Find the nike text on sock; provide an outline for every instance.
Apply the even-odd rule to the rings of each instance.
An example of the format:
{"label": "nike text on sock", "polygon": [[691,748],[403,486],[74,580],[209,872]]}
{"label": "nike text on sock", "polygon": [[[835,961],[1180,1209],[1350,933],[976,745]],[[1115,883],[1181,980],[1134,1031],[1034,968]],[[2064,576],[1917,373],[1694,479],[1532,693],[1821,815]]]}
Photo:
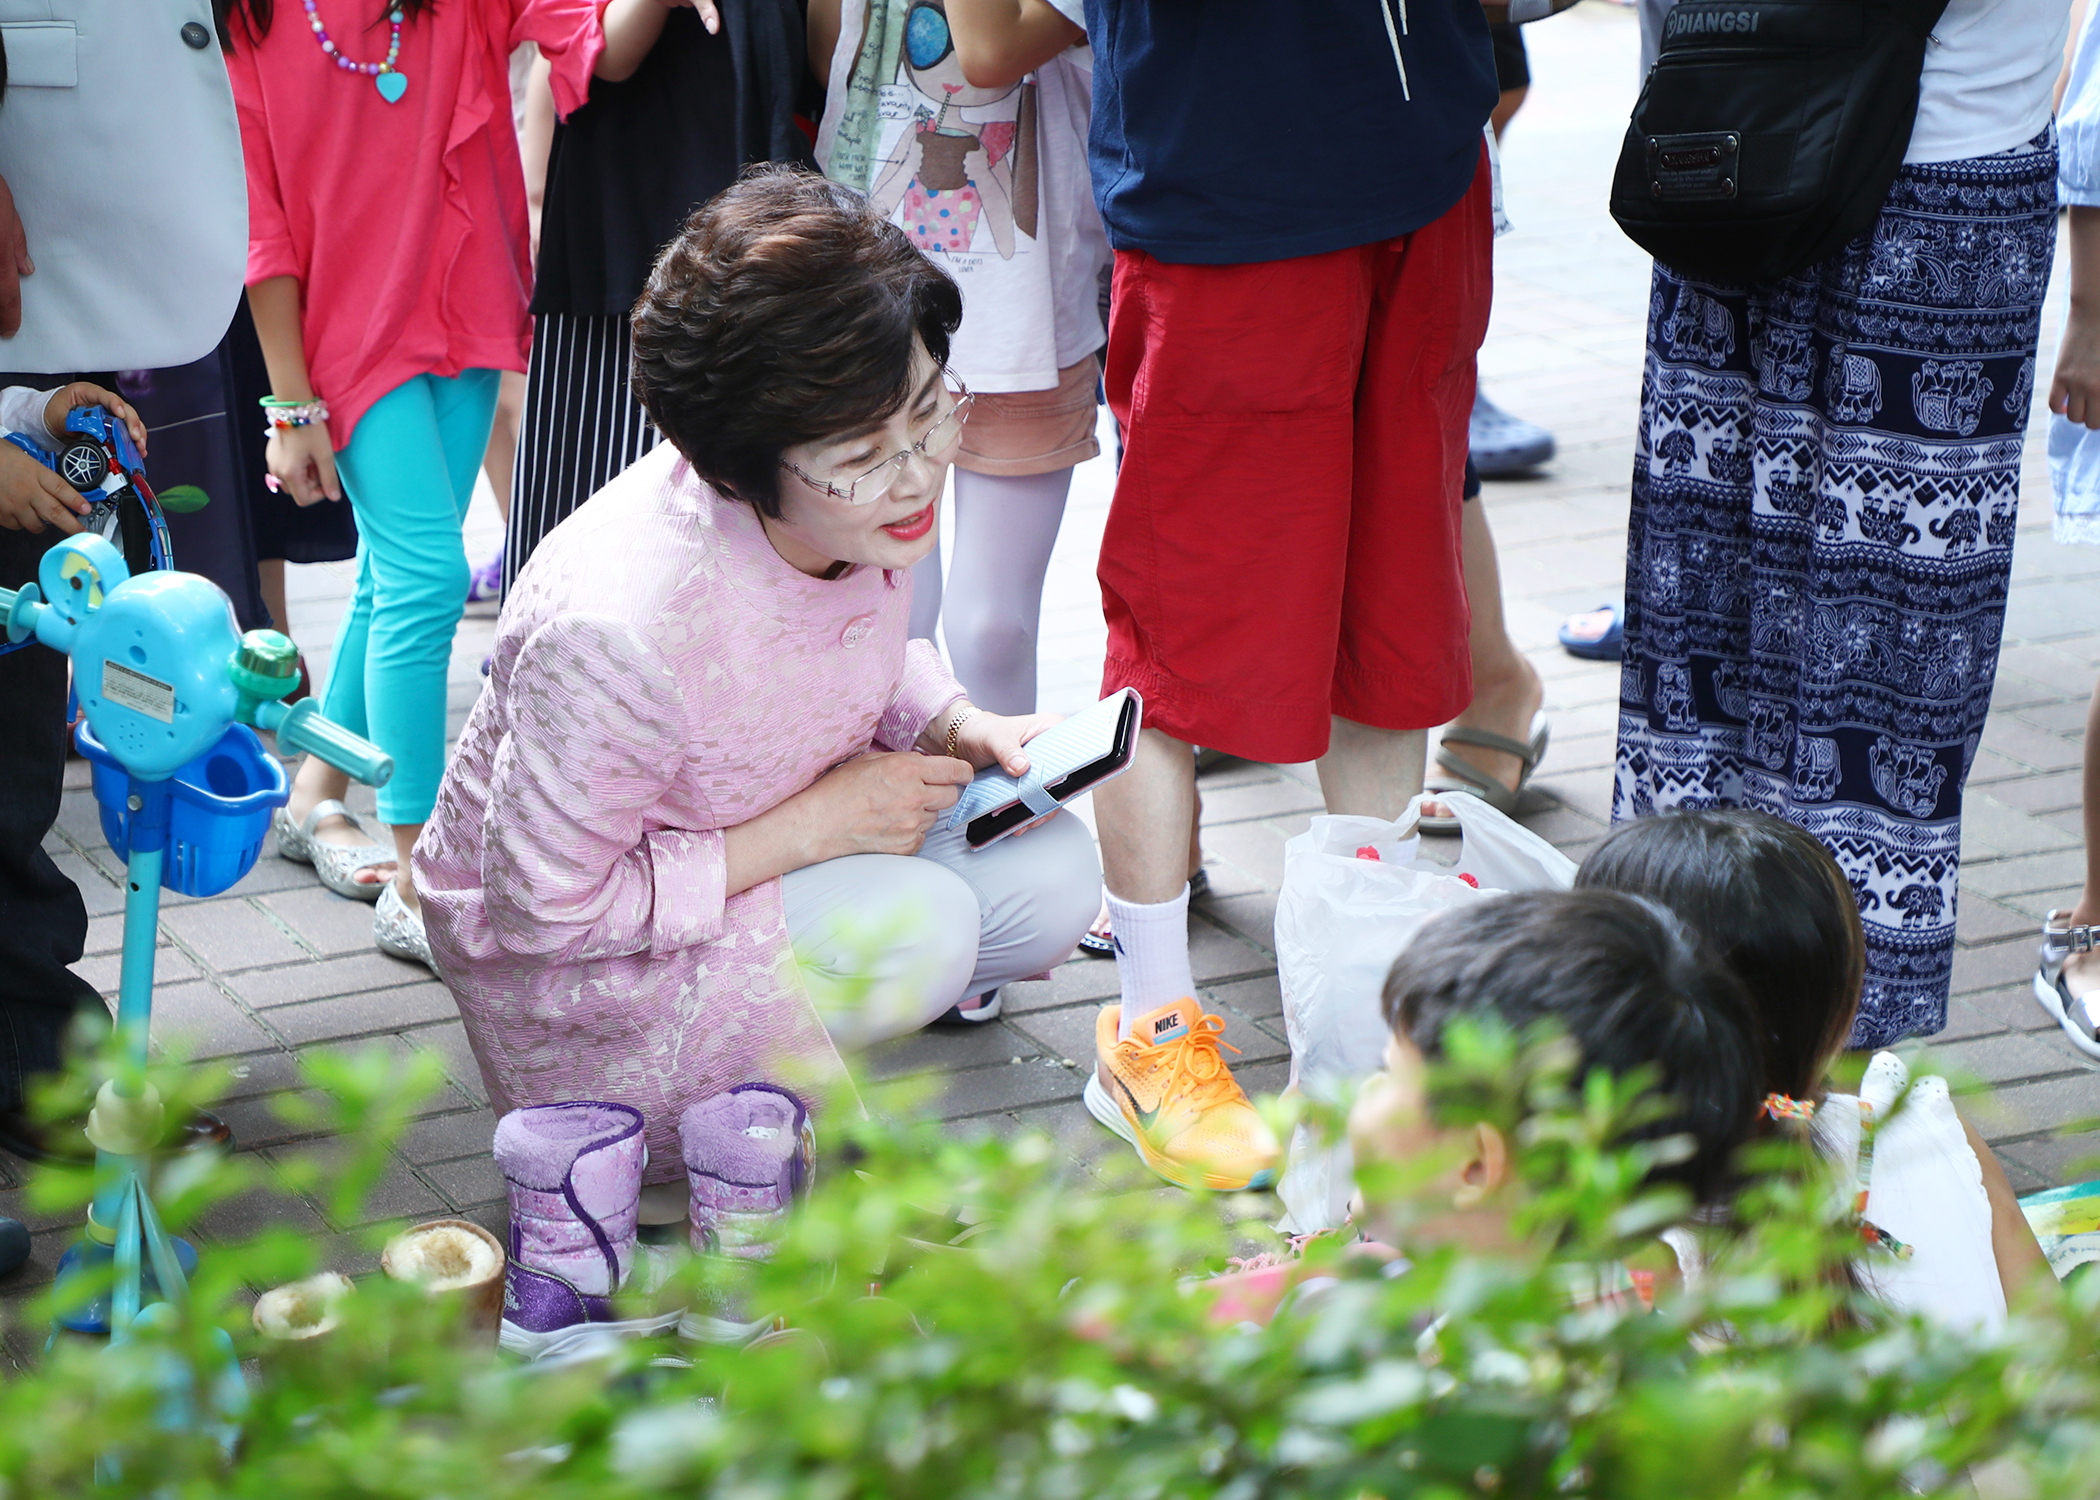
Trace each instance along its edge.
{"label": "nike text on sock", "polygon": [[1186,884],[1176,898],[1157,904],[1130,903],[1108,894],[1107,901],[1115,942],[1122,1005],[1119,1039],[1128,1039],[1133,1020],[1155,1009],[1195,994],[1189,956],[1187,913],[1189,894]]}

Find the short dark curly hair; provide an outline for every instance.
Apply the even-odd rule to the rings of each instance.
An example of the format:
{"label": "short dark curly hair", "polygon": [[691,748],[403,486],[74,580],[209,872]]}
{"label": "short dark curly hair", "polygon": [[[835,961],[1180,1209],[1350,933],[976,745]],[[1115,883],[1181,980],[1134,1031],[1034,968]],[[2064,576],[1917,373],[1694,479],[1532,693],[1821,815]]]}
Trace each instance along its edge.
{"label": "short dark curly hair", "polygon": [[794,445],[863,430],[890,416],[910,395],[914,335],[944,365],[962,312],[959,288],[858,192],[797,167],[759,166],[695,211],[657,261],[631,317],[633,388],[655,423],[708,483],[773,518],[780,514],[780,454]]}
{"label": "short dark curly hair", "polygon": [[1764,1075],[1758,1027],[1741,984],[1670,911],[1648,899],[1600,889],[1507,894],[1457,908],[1424,925],[1393,964],[1383,989],[1383,1016],[1429,1060],[1443,1056],[1443,1031],[1456,1018],[1492,1016],[1519,1034],[1542,1020],[1564,1031],[1580,1053],[1576,1079],[1596,1068],[1618,1077],[1648,1067],[1668,1104],[1663,1117],[1629,1131],[1629,1140],[1685,1134],[1695,1146],[1689,1158],[1651,1168],[1648,1184],[1679,1183],[1702,1205],[1719,1201],[1733,1184],[1732,1156],[1754,1131]]}

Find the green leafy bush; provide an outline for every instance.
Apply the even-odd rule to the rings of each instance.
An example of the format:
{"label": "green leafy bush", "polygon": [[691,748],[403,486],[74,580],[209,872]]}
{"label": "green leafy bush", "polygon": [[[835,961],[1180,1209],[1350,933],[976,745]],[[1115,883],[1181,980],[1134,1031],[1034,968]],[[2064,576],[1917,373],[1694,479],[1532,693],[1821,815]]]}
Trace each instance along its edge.
{"label": "green leafy bush", "polygon": [[[1431,1251],[1397,1276],[1325,1239],[1305,1256],[1333,1281],[1262,1328],[1217,1326],[1201,1277],[1220,1269],[1266,1205],[1181,1195],[1140,1176],[1087,1179],[1047,1137],[963,1137],[946,1126],[826,1123],[817,1186],[777,1259],[734,1287],[710,1265],[682,1271],[672,1295],[741,1296],[785,1329],[743,1350],[661,1342],[554,1369],[510,1364],[415,1291],[374,1278],[348,1300],[344,1326],[309,1345],[266,1351],[248,1328],[249,1291],[313,1272],[320,1247],[282,1230],[207,1252],[186,1320],[112,1350],[61,1340],[38,1373],[0,1388],[0,1494],[290,1497],[707,1497],[907,1500],[1462,1496],[1761,1497],[1973,1494],[1969,1471],[1982,1464],[1986,1492],[2068,1497],[2100,1490],[2100,1389],[2092,1363],[2095,1283],[2017,1318],[2008,1336],[1986,1344],[1876,1314],[1836,1271],[1853,1248],[1814,1178],[1779,1171],[1751,1196],[1749,1224],[1701,1296],[1665,1296],[1656,1314],[1570,1299],[1570,1279],[1617,1259],[1681,1206],[1637,1194],[1646,1156],[1610,1144],[1641,1103],[1636,1089],[1599,1080],[1570,1096],[1557,1049],[1481,1032],[1454,1042],[1439,1087],[1512,1121],[1529,1255],[1503,1262]],[[372,1057],[314,1065],[330,1113],[313,1121],[351,1143],[336,1177],[302,1184],[345,1210],[374,1182],[420,1081]],[[209,1365],[218,1328],[250,1356],[250,1402],[231,1458],[213,1436],[161,1426],[170,1379]],[[258,1180],[240,1160],[175,1173],[163,1190],[178,1225]],[[1368,1170],[1365,1189],[1385,1203],[1427,1198],[1436,1163]],[[78,1178],[48,1178],[46,1203],[85,1192]]]}

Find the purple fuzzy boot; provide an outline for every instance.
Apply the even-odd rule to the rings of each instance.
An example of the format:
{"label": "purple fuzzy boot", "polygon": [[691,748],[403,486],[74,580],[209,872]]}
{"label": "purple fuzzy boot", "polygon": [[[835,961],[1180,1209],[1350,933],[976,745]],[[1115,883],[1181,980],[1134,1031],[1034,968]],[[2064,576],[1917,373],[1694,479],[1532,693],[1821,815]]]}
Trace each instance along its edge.
{"label": "purple fuzzy boot", "polygon": [[614,1317],[612,1297],[624,1281],[634,1255],[641,1176],[646,1157],[642,1115],[631,1107],[614,1103],[576,1102],[518,1109],[501,1118],[494,1136],[494,1155],[508,1186],[511,1228],[501,1343],[505,1349],[533,1358],[568,1353],[609,1336],[653,1331],[677,1322],[677,1316],[619,1320]]}
{"label": "purple fuzzy boot", "polygon": [[807,1109],[793,1093],[764,1083],[748,1083],[690,1106],[680,1119],[680,1134],[690,1193],[690,1240],[694,1250],[748,1259],[769,1259],[793,1197],[807,1189],[813,1164],[814,1136]]}

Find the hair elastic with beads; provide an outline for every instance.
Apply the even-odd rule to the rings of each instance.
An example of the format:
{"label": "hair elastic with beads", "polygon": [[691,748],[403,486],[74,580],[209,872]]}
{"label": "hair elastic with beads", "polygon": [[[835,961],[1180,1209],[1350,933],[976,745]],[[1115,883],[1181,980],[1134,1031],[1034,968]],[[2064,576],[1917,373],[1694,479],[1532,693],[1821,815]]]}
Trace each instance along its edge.
{"label": "hair elastic with beads", "polygon": [[[1862,1121],[1862,1137],[1850,1218],[1865,1243],[1906,1261],[1913,1257],[1913,1247],[1899,1240],[1866,1218],[1865,1213],[1871,1185],[1876,1120],[1873,1108],[1862,1099],[1860,1106]],[[1806,1121],[1815,1115],[1815,1100],[1796,1100],[1784,1094],[1775,1092],[1767,1095],[1759,1107],[1759,1114],[1773,1119]]]}
{"label": "hair elastic with beads", "polygon": [[1760,1114],[1773,1119],[1806,1120],[1814,1115],[1816,1108],[1815,1100],[1796,1100],[1786,1095],[1775,1092],[1767,1095],[1759,1107]]}

